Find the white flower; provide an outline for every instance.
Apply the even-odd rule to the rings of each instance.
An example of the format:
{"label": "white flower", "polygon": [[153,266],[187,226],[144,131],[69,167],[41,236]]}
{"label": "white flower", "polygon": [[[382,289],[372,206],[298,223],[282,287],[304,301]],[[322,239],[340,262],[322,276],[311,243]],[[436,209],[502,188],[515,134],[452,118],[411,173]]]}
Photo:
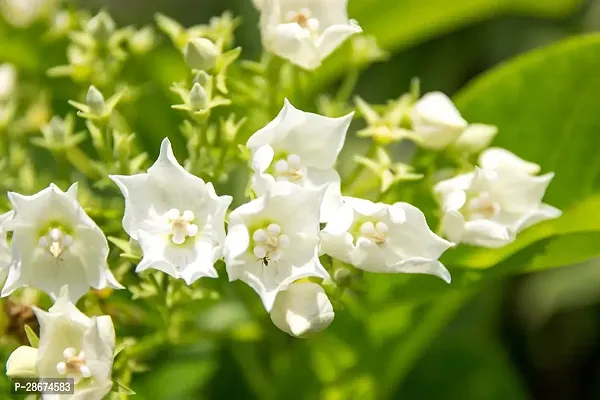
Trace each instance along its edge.
{"label": "white flower", "polygon": [[539,166],[527,162],[504,150],[498,149],[490,149],[482,154],[480,165],[484,168],[477,168],[474,172],[460,175],[454,178],[437,183],[435,191],[441,200],[444,212],[442,227],[449,240],[484,247],[500,247],[514,241],[518,232],[541,221],[557,218],[562,214],[560,210],[541,202],[547,187],[555,174],[551,173],[540,176],[531,175],[539,170]]}
{"label": "white flower", "polygon": [[424,95],[414,106],[411,112],[411,117],[413,128],[413,136],[420,146],[436,150],[442,149],[455,141],[468,126],[467,121],[463,118],[450,99],[444,94],[440,92],[432,92]]}
{"label": "white flower", "polygon": [[487,148],[498,133],[498,129],[496,126],[483,124],[470,124],[467,128],[458,138],[453,145],[456,149],[470,153],[477,153]]}
{"label": "white flower", "polygon": [[75,383],[75,395],[52,396],[52,398],[89,400],[102,399],[112,388],[111,378],[115,340],[115,331],[110,317],[105,315],[89,318],[78,310],[69,299],[67,285],[61,289],[59,298],[48,312],[33,307],[40,326],[39,349],[26,346],[20,347],[11,354],[7,362],[7,375],[13,378],[22,377],[57,378],[65,377],[72,378]]}
{"label": "white flower", "polygon": [[232,200],[231,196],[217,196],[211,183],[207,183],[186,171],[175,158],[169,140],[165,138],[161,144],[160,155],[152,167],[145,173],[129,176],[109,176],[122,190],[126,202],[123,223],[124,229],[131,238],[138,241],[143,253],[143,258],[135,270],[140,272],[150,268],[160,270],[176,278],[184,279],[187,285],[202,277],[218,277],[213,264],[222,256],[222,248],[225,237],[224,219],[226,211]]}
{"label": "white flower", "polygon": [[5,64],[0,64],[0,102],[6,101],[10,98],[14,91],[16,84],[17,77],[17,73],[15,67],[11,64]]}
{"label": "white flower", "polygon": [[338,118],[331,118],[298,110],[286,99],[283,108],[273,121],[250,137],[246,145],[252,152],[252,166],[255,171],[252,188],[259,195],[263,194],[274,181],[288,181],[306,188],[318,189],[326,187],[319,220],[324,223],[341,205],[340,176],[333,167],[345,141],[346,134],[354,113]]}
{"label": "white flower", "polygon": [[0,12],[6,21],[17,27],[25,27],[42,18],[49,15],[56,6],[57,0],[0,0]]}
{"label": "white flower", "polygon": [[450,273],[438,260],[442,253],[454,245],[437,236],[429,229],[424,215],[418,208],[406,203],[399,203],[389,205],[356,198],[344,197],[344,205],[328,223],[321,233],[322,242],[321,250],[331,256],[365,271],[383,273],[419,273],[435,275],[450,283]]}
{"label": "white flower", "polygon": [[273,184],[262,196],[231,211],[224,252],[229,281],[242,280],[254,289],[259,295],[267,311],[271,310],[277,292],[286,289],[288,285],[299,279],[311,276],[325,278],[330,277],[318,259],[319,209],[323,193],[319,191],[305,189],[287,182],[279,182]]}
{"label": "white flower", "polygon": [[278,293],[274,303],[273,308],[270,313],[271,320],[281,330],[293,336],[300,337],[305,337],[311,334],[325,330],[332,323],[335,314],[331,303],[322,287],[316,283],[310,282],[298,282],[292,284],[285,290]]}
{"label": "white flower", "polygon": [[7,280],[1,294],[4,298],[20,287],[31,286],[42,290],[55,297],[63,285],[68,284],[72,301],[76,302],[89,288],[102,289],[108,287],[123,288],[115,279],[110,271],[106,262],[109,250],[106,239],[102,231],[84,211],[77,201],[77,184],[75,183],[65,193],[53,184],[34,195],[26,196],[12,192],[7,193],[14,209],[14,216],[3,223],[3,228],[12,234],[12,259]]}
{"label": "white flower", "polygon": [[356,21],[347,19],[347,0],[263,0],[254,2],[261,12],[260,26],[263,43],[266,49],[302,68],[312,70],[321,65],[322,61],[326,58],[349,37],[354,34],[362,32],[362,30]]}

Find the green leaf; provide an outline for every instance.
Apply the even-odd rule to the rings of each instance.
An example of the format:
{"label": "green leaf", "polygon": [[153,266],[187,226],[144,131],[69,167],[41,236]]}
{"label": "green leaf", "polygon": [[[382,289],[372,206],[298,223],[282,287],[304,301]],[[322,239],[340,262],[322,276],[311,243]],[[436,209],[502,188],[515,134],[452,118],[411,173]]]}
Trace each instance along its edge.
{"label": "green leaf", "polygon": [[136,394],[133,390],[119,382],[114,381],[113,383],[112,392],[118,393],[121,394],[134,395]]}
{"label": "green leaf", "polygon": [[[436,0],[354,0],[349,2],[349,15],[357,20],[365,33],[375,37],[379,46],[385,50],[396,52],[419,44],[448,32],[488,19],[502,15],[527,15],[545,17],[561,17],[573,11],[583,3],[581,0],[464,0],[458,1]],[[347,68],[348,63],[344,61],[344,51],[349,51],[349,46],[330,57],[317,72],[318,77],[314,80],[317,86],[327,82],[343,73]]]}
{"label": "green leaf", "polygon": [[566,247],[564,239],[551,245],[561,248],[560,258],[539,258],[533,269],[543,269],[542,261],[553,267],[558,259],[562,265],[581,260],[581,254],[591,257],[600,253],[600,248],[586,233],[596,235],[600,230],[600,178],[600,156],[597,150],[600,146],[600,121],[597,117],[597,94],[600,90],[600,35],[592,34],[574,38],[524,55],[489,72],[477,79],[456,96],[456,104],[468,121],[495,124],[500,128],[493,145],[506,148],[523,158],[541,164],[543,171],[554,171],[556,175],[547,192],[544,201],[563,210],[565,214],[559,219],[539,224],[520,234],[515,242],[503,248],[492,250],[461,246],[447,255],[444,260],[451,265],[473,268],[488,268],[506,259],[520,250],[540,240],[575,233],[580,241],[576,247]]}
{"label": "green leaf", "polygon": [[39,338],[29,325],[25,325],[24,327],[27,338],[29,342],[32,347],[37,348],[39,347]]}

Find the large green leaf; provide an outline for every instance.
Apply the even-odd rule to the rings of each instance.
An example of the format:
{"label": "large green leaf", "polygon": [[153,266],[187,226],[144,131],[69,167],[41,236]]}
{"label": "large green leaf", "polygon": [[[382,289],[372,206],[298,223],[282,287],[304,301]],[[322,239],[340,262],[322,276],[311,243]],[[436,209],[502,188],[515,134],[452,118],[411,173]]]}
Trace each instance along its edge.
{"label": "large green leaf", "polygon": [[366,33],[376,35],[379,45],[390,50],[397,50],[401,49],[474,22],[498,15],[507,14],[521,14],[551,17],[562,16],[571,11],[582,3],[580,0],[464,0],[458,1],[436,0],[349,0],[349,14],[358,20]]}
{"label": "large green leaf", "polygon": [[479,268],[491,267],[527,246],[540,240],[567,234],[577,234],[579,246],[565,246],[565,241],[551,243],[548,249],[560,248],[560,264],[548,257],[537,259],[534,269],[543,269],[542,260],[554,267],[582,260],[581,254],[591,257],[600,253],[600,246],[583,233],[600,232],[600,180],[598,174],[600,170],[600,122],[597,97],[600,90],[600,35],[594,34],[575,38],[533,52],[502,65],[477,79],[456,96],[457,105],[468,120],[497,124],[500,133],[493,145],[507,148],[523,158],[540,164],[544,171],[554,171],[556,175],[546,195],[545,201],[566,211],[562,218],[535,226],[520,235],[517,241],[506,247],[495,250],[461,247],[447,256],[446,262],[451,265]]}

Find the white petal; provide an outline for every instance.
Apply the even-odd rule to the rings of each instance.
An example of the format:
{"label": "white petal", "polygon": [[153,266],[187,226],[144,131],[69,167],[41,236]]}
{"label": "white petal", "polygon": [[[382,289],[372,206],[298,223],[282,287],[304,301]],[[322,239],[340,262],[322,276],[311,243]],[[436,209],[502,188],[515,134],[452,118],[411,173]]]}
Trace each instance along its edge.
{"label": "white petal", "polygon": [[296,23],[287,23],[268,27],[263,32],[263,41],[265,48],[277,55],[306,70],[314,70],[322,63],[316,43],[306,34],[307,32]]}
{"label": "white petal", "polygon": [[115,334],[112,322],[107,315],[102,317],[97,317],[92,319],[90,328],[85,333],[82,339],[82,349],[85,353],[85,361],[89,371],[96,381],[102,383],[109,381],[111,376],[115,341]]}
{"label": "white petal", "polygon": [[352,35],[363,32],[361,28],[355,21],[351,21],[350,23],[342,25],[333,25],[326,28],[319,38],[316,43],[321,60],[323,60],[327,57]]}
{"label": "white petal", "polygon": [[479,165],[485,169],[495,169],[506,170],[519,173],[523,173],[532,175],[537,174],[540,170],[540,166],[534,163],[526,161],[520,158],[507,150],[500,148],[489,148],[482,153],[479,158]]}
{"label": "white petal", "polygon": [[456,243],[460,243],[465,229],[465,219],[463,215],[458,211],[454,210],[449,210],[443,215],[441,223],[442,230],[447,238],[452,242]]}
{"label": "white petal", "polygon": [[320,223],[327,223],[329,220],[343,204],[341,192],[341,179],[337,171],[332,168],[330,169],[324,169],[308,168],[306,178],[304,182],[304,187],[310,188],[316,190],[325,188],[323,199],[320,209]]}
{"label": "white petal", "polygon": [[463,243],[484,247],[494,248],[501,247],[509,243],[513,240],[507,228],[502,225],[492,221],[486,220],[477,220],[475,221],[467,221],[465,224],[465,230],[461,238]]}
{"label": "white petal", "polygon": [[498,129],[495,125],[475,124],[471,124],[459,137],[454,144],[457,149],[471,153],[477,153],[488,147],[498,133]]}
{"label": "white petal", "polygon": [[392,271],[400,273],[412,273],[433,275],[442,279],[447,283],[451,283],[451,276],[449,272],[441,262],[435,260],[424,258],[409,258],[411,259],[404,260],[397,264],[389,267]]}

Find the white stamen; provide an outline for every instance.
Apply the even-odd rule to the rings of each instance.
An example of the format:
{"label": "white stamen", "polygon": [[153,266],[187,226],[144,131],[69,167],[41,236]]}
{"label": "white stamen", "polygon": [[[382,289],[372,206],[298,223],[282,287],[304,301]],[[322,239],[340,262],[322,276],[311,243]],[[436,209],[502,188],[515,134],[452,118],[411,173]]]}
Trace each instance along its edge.
{"label": "white stamen", "polygon": [[64,239],[63,240],[63,246],[66,247],[70,247],[73,243],[73,239],[71,235],[65,235]]}
{"label": "white stamen", "polygon": [[85,378],[89,378],[92,375],[91,372],[87,366],[87,365],[83,364],[79,369],[80,374]]}
{"label": "white stamen", "polygon": [[253,252],[254,256],[260,259],[265,258],[267,254],[267,252],[265,248],[261,246],[255,246],[253,250]]}
{"label": "white stamen", "polygon": [[43,248],[47,248],[49,244],[48,240],[46,236],[41,236],[38,241],[38,245]]}
{"label": "white stamen", "polygon": [[67,347],[69,348],[65,348],[63,352],[63,357],[66,358],[71,358],[75,356],[76,354],[76,350],[72,347]]}
{"label": "white stamen", "polygon": [[184,243],[185,241],[186,235],[180,231],[178,230],[174,230],[172,236],[172,242],[179,245]]}
{"label": "white stamen", "polygon": [[285,249],[289,247],[290,241],[288,236],[284,234],[281,234],[279,237],[279,247],[283,249]]}
{"label": "white stamen", "polygon": [[253,240],[257,242],[265,242],[267,238],[267,236],[265,230],[261,229],[259,229],[255,231],[253,235]]}
{"label": "white stamen", "polygon": [[388,225],[383,222],[377,222],[376,226],[376,230],[380,233],[382,234],[386,234],[388,231]]}
{"label": "white stamen", "polygon": [[278,236],[281,231],[281,227],[277,224],[270,224],[269,226],[268,224],[267,230],[270,236]]}
{"label": "white stamen", "polygon": [[65,362],[59,362],[56,367],[57,371],[60,375],[65,375],[67,372],[67,367]]}
{"label": "white stamen", "polygon": [[361,234],[367,237],[371,236],[376,233],[375,227],[373,223],[369,221],[364,223],[360,226],[360,230]]}
{"label": "white stamen", "polygon": [[301,165],[301,159],[298,155],[294,154],[290,154],[287,159],[287,161],[288,165],[294,168],[298,169]]}
{"label": "white stamen", "polygon": [[288,171],[289,167],[288,162],[285,160],[278,160],[275,165],[275,167],[276,171],[280,173],[284,173]]}
{"label": "white stamen", "polygon": [[182,215],[181,220],[188,222],[190,222],[194,220],[195,218],[195,216],[193,212],[189,210],[185,210]]}
{"label": "white stamen", "polygon": [[271,260],[276,262],[277,261],[280,259],[282,254],[280,250],[278,249],[279,250],[275,250],[271,252],[270,252],[269,256]]}
{"label": "white stamen", "polygon": [[180,215],[179,210],[175,209],[170,209],[166,214],[166,218],[170,220],[173,220],[179,218]]}
{"label": "white stamen", "polygon": [[62,236],[62,232],[58,228],[54,228],[50,230],[49,235],[52,241],[57,242],[58,242],[61,240]]}

